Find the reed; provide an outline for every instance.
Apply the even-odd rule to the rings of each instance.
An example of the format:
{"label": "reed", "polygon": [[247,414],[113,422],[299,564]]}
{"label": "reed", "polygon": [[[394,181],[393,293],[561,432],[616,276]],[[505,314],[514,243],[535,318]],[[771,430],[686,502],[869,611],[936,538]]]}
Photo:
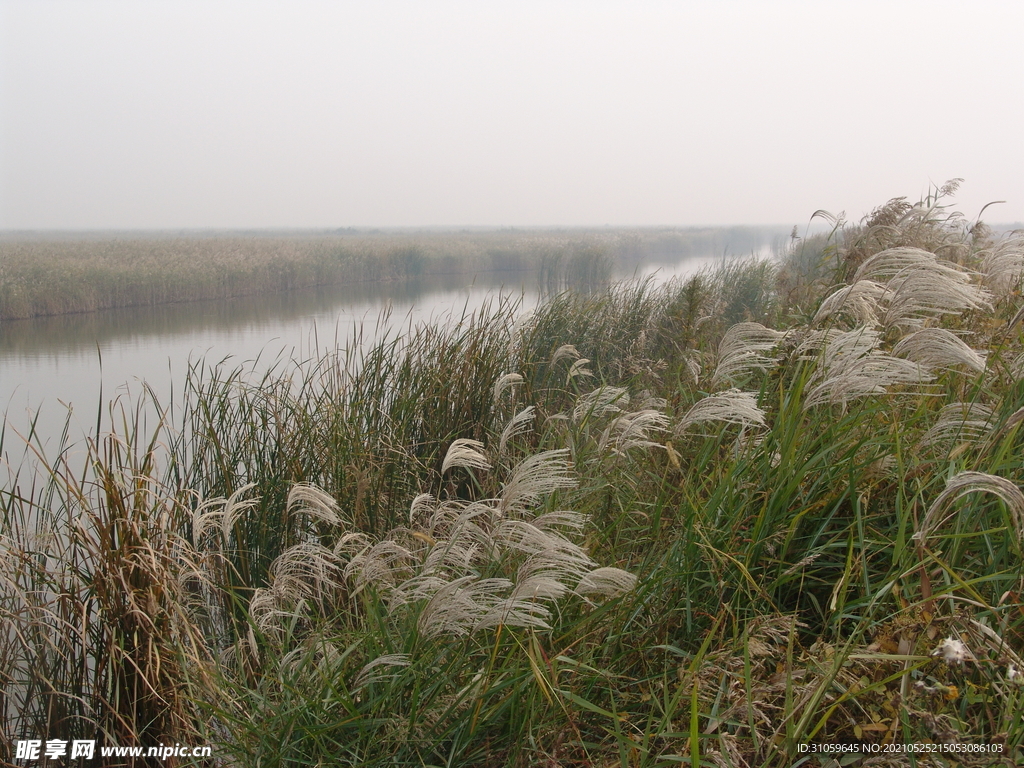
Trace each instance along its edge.
{"label": "reed", "polygon": [[[281,360],[266,374],[197,362],[183,396],[148,435],[141,428],[145,403],[117,413],[118,432],[90,445],[85,465],[75,468],[70,448],[32,474],[27,463],[0,497],[3,513],[0,608],[12,631],[0,637],[3,729],[14,736],[103,733],[107,740],[211,741],[224,765],[623,765],[792,766],[808,742],[849,744],[866,759],[888,744],[945,744],[950,750],[1001,749],[985,759],[1024,762],[1022,715],[1024,472],[1019,461],[1024,404],[1019,365],[1024,345],[1012,281],[1020,279],[1017,246],[938,208],[942,197],[913,206],[894,201],[856,226],[838,225],[819,260],[794,249],[782,261],[733,263],[663,287],[644,282],[554,295],[528,315],[506,300],[369,342],[356,336],[341,350],[303,361]],[[947,765],[947,754],[921,754],[918,765]],[[10,436],[0,450],[16,469]]]}
{"label": "reed", "polygon": [[676,261],[686,257],[728,252],[738,255],[760,247],[774,232],[765,228],[671,230],[520,230],[448,232],[444,231],[282,234],[266,233],[235,234],[197,233],[82,235],[11,234],[0,237],[0,320],[88,312],[108,309],[213,300],[353,283],[410,280],[428,276],[490,272],[516,272],[536,281],[544,290],[562,290],[570,284],[599,288],[607,284],[614,264],[627,271],[645,259]]}

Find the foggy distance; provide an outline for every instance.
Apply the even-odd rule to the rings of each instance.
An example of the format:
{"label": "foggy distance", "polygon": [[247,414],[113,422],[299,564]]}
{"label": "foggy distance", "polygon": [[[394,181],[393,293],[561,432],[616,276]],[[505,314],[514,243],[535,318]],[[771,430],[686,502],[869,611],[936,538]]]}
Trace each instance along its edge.
{"label": "foggy distance", "polygon": [[966,179],[956,203],[970,217],[992,200],[1008,201],[985,214],[994,222],[1024,221],[1024,150],[1019,140],[1024,66],[1018,38],[1024,11],[1018,4],[940,2],[865,3],[478,3],[28,2],[5,0],[0,5],[0,224],[3,230],[505,226],[803,224],[819,207],[859,217],[891,196],[919,197],[953,176]]}

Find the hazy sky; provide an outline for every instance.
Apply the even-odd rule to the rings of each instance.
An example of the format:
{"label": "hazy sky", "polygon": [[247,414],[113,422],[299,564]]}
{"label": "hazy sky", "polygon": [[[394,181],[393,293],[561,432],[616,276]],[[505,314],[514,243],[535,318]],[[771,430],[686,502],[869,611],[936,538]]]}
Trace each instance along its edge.
{"label": "hazy sky", "polygon": [[963,176],[957,207],[973,218],[989,200],[1009,201],[985,214],[988,221],[1024,221],[1024,2],[813,2],[529,0],[303,2],[0,0],[0,228],[192,228],[462,225],[596,225],[804,223],[818,207],[859,216],[896,195],[918,199],[932,185]]}

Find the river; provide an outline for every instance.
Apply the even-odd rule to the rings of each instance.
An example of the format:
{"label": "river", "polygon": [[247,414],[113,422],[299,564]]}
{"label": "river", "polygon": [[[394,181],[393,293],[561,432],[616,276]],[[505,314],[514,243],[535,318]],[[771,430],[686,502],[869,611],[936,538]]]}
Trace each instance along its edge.
{"label": "river", "polygon": [[[391,307],[389,326],[441,320],[449,313],[475,309],[500,294],[521,297],[525,308],[534,305],[539,297],[535,276],[505,273],[481,273],[389,283],[363,284],[220,301],[199,302],[0,322],[0,413],[6,413],[4,457],[13,463],[23,452],[25,438],[34,424],[36,442],[47,455],[57,448],[70,413],[69,434],[73,442],[96,430],[98,405],[103,404],[104,429],[109,429],[107,403],[119,397],[126,403],[135,401],[146,385],[165,406],[175,395],[191,363],[204,357],[208,364],[226,359],[231,367],[240,366],[260,371],[279,358],[303,360],[346,345],[360,322],[372,333],[384,307]],[[618,274],[617,279],[650,277],[658,281],[693,272],[716,259],[702,256],[671,264],[646,266],[630,275]]]}

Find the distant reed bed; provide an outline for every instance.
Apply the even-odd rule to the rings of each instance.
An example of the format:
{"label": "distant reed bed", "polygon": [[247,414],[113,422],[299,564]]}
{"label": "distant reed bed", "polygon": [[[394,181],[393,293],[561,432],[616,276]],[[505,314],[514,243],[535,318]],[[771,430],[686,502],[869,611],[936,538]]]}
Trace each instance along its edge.
{"label": "distant reed bed", "polygon": [[0,616],[0,722],[8,738],[97,738],[113,743],[212,743],[217,765],[579,766],[1016,765],[1024,763],[1024,433],[1024,238],[993,234],[943,207],[950,185],[914,205],[900,198],[809,243],[794,239],[785,260],[732,262],[669,285],[623,283],[601,293],[558,293],[526,315],[515,302],[497,302],[439,323],[303,361],[283,361],[267,375],[198,362],[180,399],[162,405],[159,426],[142,427],[150,402],[112,404],[102,418],[117,429],[90,442],[87,462],[63,450],[32,472],[8,436],[0,451],[19,477],[0,493]]}
{"label": "distant reed bed", "polygon": [[570,284],[607,282],[616,263],[724,252],[745,254],[771,235],[754,227],[710,230],[660,230],[443,232],[289,235],[172,235],[8,236],[0,239],[0,320],[182,302],[219,299],[349,283],[411,279],[422,276],[483,272],[518,272],[533,275],[544,288],[561,289]]}

